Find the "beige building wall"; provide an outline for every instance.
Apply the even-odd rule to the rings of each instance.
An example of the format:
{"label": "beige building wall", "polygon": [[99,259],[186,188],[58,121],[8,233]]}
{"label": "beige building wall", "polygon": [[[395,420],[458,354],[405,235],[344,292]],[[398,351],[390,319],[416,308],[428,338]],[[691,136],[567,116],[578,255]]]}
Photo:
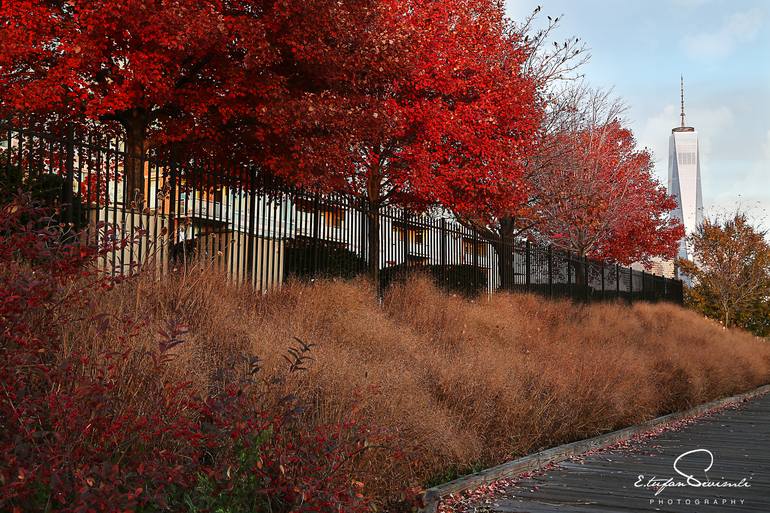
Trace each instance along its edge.
{"label": "beige building wall", "polygon": [[[159,273],[168,272],[170,245],[172,229],[168,216],[152,213],[124,212],[119,206],[117,212],[109,207],[89,210],[89,225],[85,235],[88,243],[102,247],[114,241],[125,239],[129,242],[122,250],[108,253],[98,260],[99,269],[117,274],[130,275],[141,270]],[[194,226],[194,219],[186,237],[195,237],[195,255],[191,260],[226,273],[238,283],[250,282],[257,289],[262,292],[279,287],[283,281],[285,248],[284,240],[254,236],[238,231]],[[184,258],[180,256],[173,265],[182,265]],[[183,239],[185,232],[182,228],[178,240]]]}
{"label": "beige building wall", "polygon": [[652,260],[651,266],[646,267],[642,264],[637,262],[632,264],[631,268],[638,271],[643,271],[668,278],[675,278],[675,268],[673,260],[656,259],[658,258]]}

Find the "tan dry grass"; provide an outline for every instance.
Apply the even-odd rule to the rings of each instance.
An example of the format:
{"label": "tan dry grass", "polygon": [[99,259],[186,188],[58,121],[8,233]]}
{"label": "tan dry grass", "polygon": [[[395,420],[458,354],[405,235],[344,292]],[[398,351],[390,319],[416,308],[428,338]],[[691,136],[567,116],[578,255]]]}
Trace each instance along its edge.
{"label": "tan dry grass", "polygon": [[[155,346],[155,332],[169,319],[178,318],[190,327],[186,343],[178,347],[169,371],[177,379],[190,380],[199,392],[239,379],[242,355],[255,354],[264,359],[263,375],[286,375],[282,356],[295,337],[314,344],[314,362],[306,372],[291,375],[284,386],[264,389],[270,401],[290,388],[306,403],[305,422],[309,425],[346,419],[355,406],[367,422],[389,429],[395,445],[406,450],[406,458],[393,458],[386,450],[371,454],[359,470],[367,474],[370,490],[383,497],[406,487],[452,477],[453,473],[489,465],[548,446],[590,436],[770,382],[770,345],[742,331],[728,331],[690,311],[666,304],[599,304],[586,306],[527,295],[500,294],[491,298],[469,301],[440,293],[429,281],[419,278],[391,289],[381,306],[367,283],[331,281],[310,284],[290,283],[281,290],[261,297],[230,285],[222,277],[209,273],[196,273],[158,283],[146,278],[122,284],[95,303],[85,320],[99,313],[135,316],[144,320],[140,338],[124,339],[125,328],[116,322],[106,336],[88,320],[67,332],[68,345],[96,354],[105,350],[126,350],[125,344]],[[141,368],[126,369],[126,391],[135,401],[150,400],[141,394]]]}

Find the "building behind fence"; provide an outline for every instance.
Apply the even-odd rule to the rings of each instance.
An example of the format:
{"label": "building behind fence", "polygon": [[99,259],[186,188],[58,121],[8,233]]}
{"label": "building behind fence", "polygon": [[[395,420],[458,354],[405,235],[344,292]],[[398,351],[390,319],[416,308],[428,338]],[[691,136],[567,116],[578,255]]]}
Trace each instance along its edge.
{"label": "building behind fence", "polygon": [[[353,195],[320,194],[283,186],[264,180],[252,166],[228,167],[185,158],[162,156],[153,152],[143,156],[128,156],[120,143],[91,136],[59,136],[4,126],[0,132],[0,170],[28,181],[40,180],[57,189],[64,219],[82,225],[87,238],[97,244],[121,237],[136,241],[104,257],[100,264],[111,273],[124,274],[147,265],[162,273],[201,261],[260,291],[269,291],[292,277],[309,278],[324,276],[351,277],[369,272],[369,232],[374,214],[379,218],[379,250],[376,256],[381,288],[416,269],[431,274],[444,288],[464,294],[516,290],[587,300],[609,299],[682,301],[682,282],[613,264],[579,258],[565,251],[520,240],[502,245],[457,222],[452,216],[440,211],[416,214],[392,205],[370,213],[367,202]],[[130,164],[143,171],[143,190],[126,191],[125,173]]]}

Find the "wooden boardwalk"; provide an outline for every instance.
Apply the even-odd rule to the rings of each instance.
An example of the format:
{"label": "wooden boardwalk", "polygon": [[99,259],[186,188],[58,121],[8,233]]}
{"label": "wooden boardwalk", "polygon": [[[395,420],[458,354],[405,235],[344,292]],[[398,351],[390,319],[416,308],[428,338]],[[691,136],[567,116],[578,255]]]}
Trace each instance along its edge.
{"label": "wooden boardwalk", "polygon": [[[607,450],[575,460],[565,462],[543,474],[520,481],[492,500],[485,500],[464,510],[478,512],[565,513],[652,512],[757,512],[770,513],[770,394],[746,402],[738,408],[728,409],[700,419],[675,431],[668,431],[642,442],[633,442],[630,447]],[[687,479],[675,471],[674,463],[681,454],[694,451],[681,457],[676,465],[679,471],[703,482],[739,484],[744,477],[750,487],[701,487],[686,486],[665,488],[656,496],[655,489],[637,485],[649,484],[649,478],[670,479],[683,484]],[[705,473],[712,456],[714,465]]]}

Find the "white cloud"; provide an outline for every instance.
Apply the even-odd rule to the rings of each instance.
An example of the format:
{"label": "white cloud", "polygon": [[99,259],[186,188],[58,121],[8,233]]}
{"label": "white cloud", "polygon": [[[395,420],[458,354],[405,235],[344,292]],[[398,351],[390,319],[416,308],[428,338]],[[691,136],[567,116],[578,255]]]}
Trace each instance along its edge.
{"label": "white cloud", "polygon": [[721,27],[715,30],[709,30],[694,34],[686,35],[682,40],[682,46],[687,55],[693,58],[702,60],[721,59],[726,57],[733,53],[740,44],[748,43],[755,39],[764,22],[765,14],[763,10],[757,7],[744,11],[734,13],[724,19]]}

